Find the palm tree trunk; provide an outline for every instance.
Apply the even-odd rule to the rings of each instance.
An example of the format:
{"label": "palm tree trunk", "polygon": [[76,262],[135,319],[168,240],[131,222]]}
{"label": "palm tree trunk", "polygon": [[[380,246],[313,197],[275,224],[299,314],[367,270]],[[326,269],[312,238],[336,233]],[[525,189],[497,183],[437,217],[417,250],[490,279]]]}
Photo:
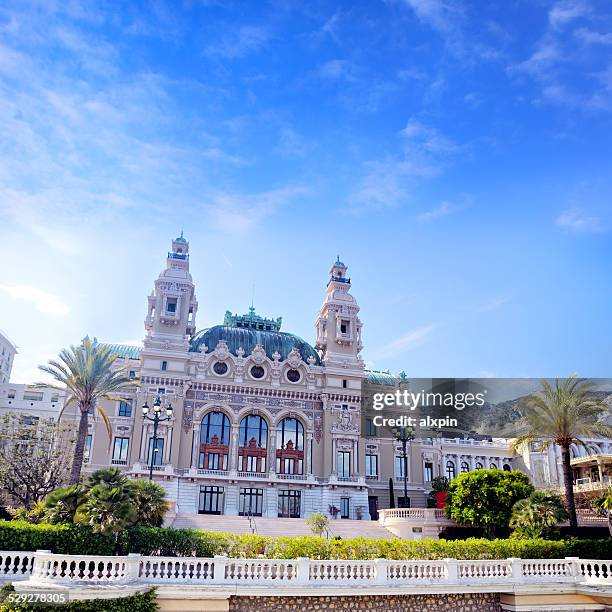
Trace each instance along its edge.
{"label": "palm tree trunk", "polygon": [[78,431],[71,471],[70,484],[79,484],[81,475],[86,439],[88,434],[88,427],[89,405],[85,406],[80,406],[81,411]]}
{"label": "palm tree trunk", "polygon": [[570,528],[577,528],[577,518],[574,494],[573,485],[573,479],[570,459],[570,452],[569,445],[561,445],[562,464],[565,492],[565,496],[567,508],[569,514]]}

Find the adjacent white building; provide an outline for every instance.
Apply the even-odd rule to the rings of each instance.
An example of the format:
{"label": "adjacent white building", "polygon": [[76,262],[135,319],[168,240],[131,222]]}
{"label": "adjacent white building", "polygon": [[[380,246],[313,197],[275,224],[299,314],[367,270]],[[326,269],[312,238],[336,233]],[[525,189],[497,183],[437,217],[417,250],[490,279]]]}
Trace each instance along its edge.
{"label": "adjacent white building", "polygon": [[8,383],[10,381],[14,358],[17,353],[17,347],[7,335],[7,334],[0,330],[0,384]]}

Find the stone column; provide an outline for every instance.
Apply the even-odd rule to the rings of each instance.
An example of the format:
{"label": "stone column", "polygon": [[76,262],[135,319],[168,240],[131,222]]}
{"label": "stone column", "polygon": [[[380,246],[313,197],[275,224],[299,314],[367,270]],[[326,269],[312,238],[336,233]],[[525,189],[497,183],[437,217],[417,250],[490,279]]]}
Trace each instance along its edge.
{"label": "stone column", "polygon": [[470,471],[474,471],[475,467],[475,459],[474,455],[469,455],[469,461]]}
{"label": "stone column", "polygon": [[230,445],[230,469],[235,471],[236,469],[237,471],[238,459],[239,428],[238,424],[232,424],[231,428]]}
{"label": "stone column", "polygon": [[313,435],[312,431],[308,431],[306,437],[306,442],[304,451],[306,458],[306,475],[310,475],[312,472],[312,447]]}
{"label": "stone column", "polygon": [[195,468],[199,468],[199,458],[200,436],[200,428],[193,428],[192,435],[192,445],[193,443],[191,466],[189,467]]}

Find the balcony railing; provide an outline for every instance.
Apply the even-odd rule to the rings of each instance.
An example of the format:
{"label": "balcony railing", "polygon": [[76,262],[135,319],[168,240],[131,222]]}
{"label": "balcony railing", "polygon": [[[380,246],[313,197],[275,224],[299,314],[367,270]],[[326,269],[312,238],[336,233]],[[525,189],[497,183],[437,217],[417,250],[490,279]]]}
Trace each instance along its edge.
{"label": "balcony railing", "polygon": [[125,556],[108,556],[52,554],[47,551],[28,552],[0,551],[0,578],[19,583],[17,591],[38,587],[86,588],[93,594],[97,586],[105,592],[104,597],[121,596],[121,589],[110,589],[124,585],[132,587],[154,585],[197,585],[203,588],[210,587],[212,592],[220,587],[238,589],[259,586],[265,587],[312,588],[314,593],[322,587],[359,587],[359,594],[375,593],[387,588],[427,587],[428,592],[448,592],[448,586],[457,589],[467,588],[471,592],[502,592],[518,587],[545,585],[557,592],[574,593],[577,585],[609,587],[612,583],[612,561],[571,558],[558,559],[440,560],[404,560],[378,559],[368,560],[254,559],[219,556],[212,558],[143,556],[136,554]]}

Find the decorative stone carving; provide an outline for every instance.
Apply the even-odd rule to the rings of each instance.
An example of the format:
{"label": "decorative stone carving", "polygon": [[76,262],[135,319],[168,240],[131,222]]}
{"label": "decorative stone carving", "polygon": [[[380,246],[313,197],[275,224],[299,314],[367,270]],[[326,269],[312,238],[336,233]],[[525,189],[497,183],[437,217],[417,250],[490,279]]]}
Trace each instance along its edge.
{"label": "decorative stone carving", "polygon": [[287,361],[291,368],[298,368],[302,361],[301,355],[297,347],[293,347],[289,353],[287,357]]}
{"label": "decorative stone carving", "polygon": [[320,443],[322,438],[323,420],[321,412],[314,415],[314,427],[313,425],[314,433],[314,438],[318,445]]}
{"label": "decorative stone carving", "polygon": [[201,345],[199,348],[199,352],[202,353],[207,353],[208,349],[208,346],[206,345]]}
{"label": "decorative stone carving", "polygon": [[226,360],[230,353],[226,340],[219,340],[215,349],[213,353],[218,360]]}
{"label": "decorative stone carving", "polygon": [[245,353],[245,351],[241,345],[237,350],[236,353],[237,357],[240,359],[242,359]]}
{"label": "decorative stone carving", "polygon": [[182,425],[185,432],[187,434],[192,427],[193,423],[193,402],[185,402],[183,406]]}
{"label": "decorative stone carving", "polygon": [[265,350],[262,345],[256,344],[251,354],[251,358],[255,364],[260,365],[264,363],[266,356]]}
{"label": "decorative stone carving", "polygon": [[359,424],[353,421],[353,414],[347,411],[342,411],[338,416],[337,421],[332,424],[332,432],[359,432]]}

